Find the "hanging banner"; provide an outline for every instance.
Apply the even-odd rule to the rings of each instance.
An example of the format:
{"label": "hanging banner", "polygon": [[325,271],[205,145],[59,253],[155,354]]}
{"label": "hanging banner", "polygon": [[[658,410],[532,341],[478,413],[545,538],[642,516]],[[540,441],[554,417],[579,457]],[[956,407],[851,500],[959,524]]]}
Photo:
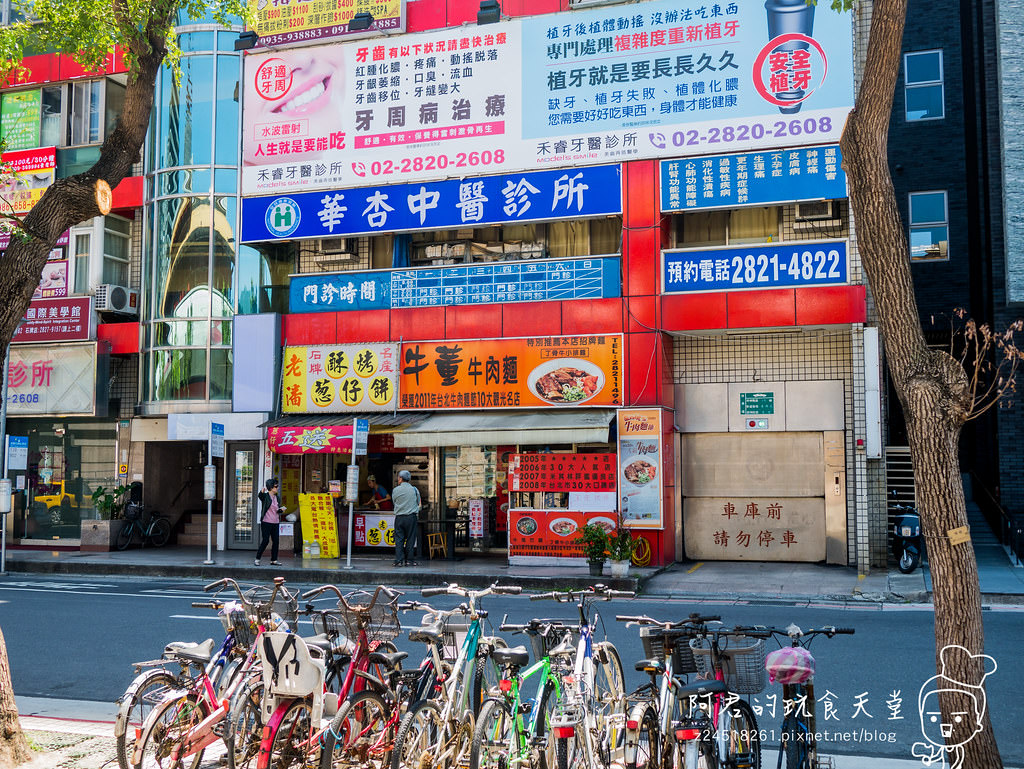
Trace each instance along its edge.
{"label": "hanging banner", "polygon": [[617,464],[615,454],[591,453],[530,453],[512,455],[509,462],[509,490],[513,492],[533,492],[537,491],[552,492],[615,492]]}
{"label": "hanging banner", "polygon": [[593,336],[421,342],[402,344],[400,387],[400,409],[439,409],[616,406],[622,403],[622,335],[597,335]]}
{"label": "hanging banner", "polygon": [[339,413],[357,411],[386,411],[394,409],[396,396],[398,344],[347,344],[303,347],[285,347],[284,362],[282,411],[286,413]]}
{"label": "hanging banner", "polygon": [[[309,43],[358,33],[348,29],[348,24],[357,13],[371,13],[373,17],[373,30],[378,31],[405,31],[404,0],[291,0],[287,2],[270,2],[266,0],[252,0],[252,5],[256,21],[254,30],[258,35],[257,48]],[[310,62],[311,70],[316,62]]]}
{"label": "hanging banner", "polygon": [[841,166],[841,154],[838,144],[822,147],[765,151],[747,154],[667,160],[660,162],[661,211],[665,212],[787,203],[803,201],[847,198],[846,176]]}
{"label": "hanging banner", "polygon": [[245,56],[245,76],[242,193],[251,195],[466,176],[543,168],[575,167],[634,159],[751,151],[837,142],[853,102],[852,14],[827,7],[776,2],[680,5],[676,0],[655,0],[511,19],[484,27],[458,28]]}
{"label": "hanging banner", "polygon": [[33,294],[33,299],[46,299],[67,297],[69,289],[68,284],[68,260],[59,258],[63,253],[63,249],[57,248],[51,251],[51,257],[55,256],[59,257],[50,261],[44,265],[39,284]]}
{"label": "hanging banner", "polygon": [[579,169],[543,171],[409,184],[395,184],[353,189],[294,193],[286,197],[243,198],[242,213],[243,242],[257,242],[280,238],[329,238],[382,232],[474,228],[495,224],[593,217],[619,214],[622,210],[621,165],[606,165]]}
{"label": "hanging banner", "polygon": [[661,409],[620,409],[617,415],[620,512],[623,523],[631,528],[662,529],[662,512],[663,470]]}
{"label": "hanging banner", "polygon": [[336,520],[331,494],[318,494],[300,493],[299,498],[299,508],[303,540],[319,542],[320,548],[320,558],[337,558],[340,554]]}
{"label": "hanging banner", "polygon": [[0,214],[26,214],[54,182],[56,163],[56,148],[42,148],[5,152],[0,156],[0,160],[9,165],[12,172],[11,177],[6,183],[0,184]]}

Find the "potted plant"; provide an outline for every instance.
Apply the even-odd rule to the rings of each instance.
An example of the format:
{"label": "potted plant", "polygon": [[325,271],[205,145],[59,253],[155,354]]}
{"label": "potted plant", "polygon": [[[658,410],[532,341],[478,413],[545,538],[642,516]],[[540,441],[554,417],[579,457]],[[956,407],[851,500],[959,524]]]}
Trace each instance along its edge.
{"label": "potted plant", "polygon": [[607,556],[609,540],[608,535],[604,528],[595,524],[586,524],[579,531],[579,536],[574,540],[574,544],[580,545],[588,562],[591,576],[601,576],[605,560]]}
{"label": "potted plant", "polygon": [[628,577],[628,570],[635,547],[635,541],[629,529],[624,524],[620,515],[617,521],[617,527],[615,531],[608,539],[608,552],[611,563],[611,577]]}
{"label": "potted plant", "polygon": [[80,550],[88,552],[106,552],[113,549],[116,538],[121,528],[125,523],[123,515],[129,487],[122,485],[109,488],[101,486],[96,488],[91,495],[96,518],[81,520],[81,531]]}

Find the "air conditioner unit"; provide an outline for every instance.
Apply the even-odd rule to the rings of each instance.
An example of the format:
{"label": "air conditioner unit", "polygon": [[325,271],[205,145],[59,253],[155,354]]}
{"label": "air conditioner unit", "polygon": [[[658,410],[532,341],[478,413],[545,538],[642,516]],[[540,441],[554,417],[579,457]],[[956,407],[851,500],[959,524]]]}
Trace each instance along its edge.
{"label": "air conditioner unit", "polygon": [[139,312],[139,291],[112,284],[101,284],[96,287],[95,294],[95,309],[100,312],[107,312],[137,316]]}
{"label": "air conditioner unit", "polygon": [[348,257],[354,259],[358,257],[357,248],[357,238],[340,238],[324,238],[316,241],[316,249],[319,253],[329,257],[340,258]]}
{"label": "air conditioner unit", "polygon": [[796,203],[795,221],[799,222],[829,220],[834,220],[838,218],[834,206],[834,201],[828,200]]}

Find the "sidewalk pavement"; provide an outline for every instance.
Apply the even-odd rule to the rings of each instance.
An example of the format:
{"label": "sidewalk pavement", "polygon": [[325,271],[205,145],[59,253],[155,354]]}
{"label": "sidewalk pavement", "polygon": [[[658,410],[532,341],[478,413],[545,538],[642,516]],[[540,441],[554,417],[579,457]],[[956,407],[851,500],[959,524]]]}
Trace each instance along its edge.
{"label": "sidewalk pavement", "polygon": [[[249,551],[213,551],[213,564],[205,564],[205,547],[134,548],[123,552],[95,553],[74,551],[8,549],[7,568],[10,573],[103,575],[114,576],[193,577],[212,581],[227,576],[248,580],[258,580],[280,575],[292,581],[308,583],[379,584],[426,586],[452,582],[470,586],[484,586],[497,580],[505,584],[518,584],[529,590],[580,588],[599,581],[617,589],[636,590],[646,595],[700,600],[811,603],[820,601],[871,604],[930,605],[931,582],[927,564],[910,575],[879,569],[860,576],[854,568],[805,563],[721,561],[676,563],[664,568],[631,568],[627,578],[601,578],[590,577],[586,566],[510,566],[504,557],[471,555],[461,560],[425,560],[415,567],[394,568],[389,555],[355,555],[350,571],[344,559],[304,559],[281,554],[282,566],[270,567],[268,558],[257,568]],[[979,559],[979,572],[984,604],[1024,604],[1024,568],[1015,566],[1008,557]]]}
{"label": "sidewalk pavement", "polygon": [[[33,749],[38,751],[35,758],[21,769],[116,769],[115,741],[113,735],[113,722],[117,707],[108,703],[16,697],[21,724]],[[833,754],[834,769],[913,769],[921,766],[920,760]],[[217,769],[222,766],[223,743],[216,743],[206,750],[199,769]],[[774,749],[765,746],[762,755],[762,766],[769,766],[773,764],[776,753]]]}

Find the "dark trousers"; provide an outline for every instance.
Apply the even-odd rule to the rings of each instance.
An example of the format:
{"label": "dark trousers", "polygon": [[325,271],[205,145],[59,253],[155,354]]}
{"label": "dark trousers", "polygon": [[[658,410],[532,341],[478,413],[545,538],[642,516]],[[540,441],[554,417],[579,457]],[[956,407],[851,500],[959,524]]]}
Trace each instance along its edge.
{"label": "dark trousers", "polygon": [[415,551],[418,516],[414,514],[403,514],[395,517],[394,529],[395,535],[395,561],[399,563],[404,562],[413,562],[415,555]]}
{"label": "dark trousers", "polygon": [[275,561],[278,560],[280,536],[278,523],[271,523],[261,522],[261,541],[256,556],[257,560],[261,558],[266,548],[268,543],[272,541],[271,556],[271,560]]}

